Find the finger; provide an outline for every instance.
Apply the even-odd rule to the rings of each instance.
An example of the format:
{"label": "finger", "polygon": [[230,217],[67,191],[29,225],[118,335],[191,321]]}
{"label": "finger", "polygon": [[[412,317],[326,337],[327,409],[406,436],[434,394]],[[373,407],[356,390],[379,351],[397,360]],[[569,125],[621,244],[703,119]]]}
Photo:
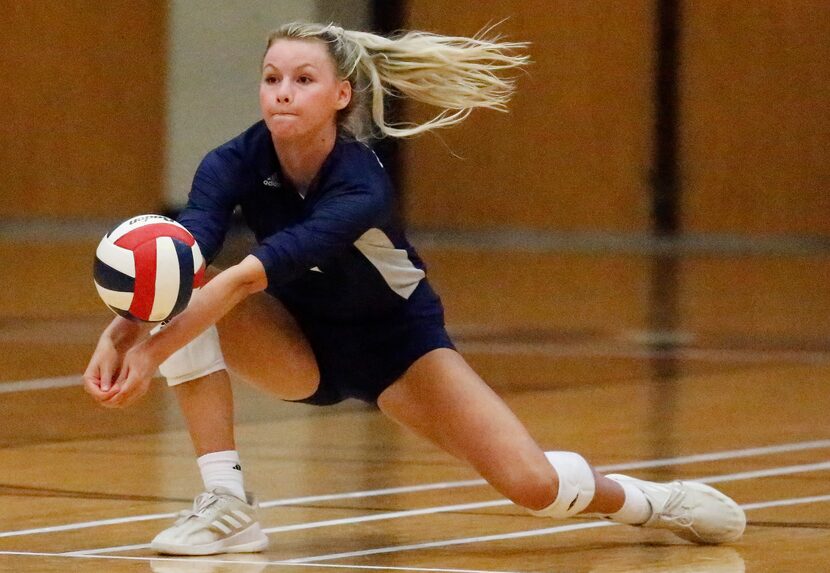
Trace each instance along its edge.
{"label": "finger", "polygon": [[95,394],[99,390],[98,381],[94,377],[87,375],[83,375],[83,387],[86,392],[91,394]]}
{"label": "finger", "polygon": [[112,395],[109,393],[103,393],[99,391],[93,391],[89,393],[93,399],[100,405],[105,405],[105,403]]}
{"label": "finger", "polygon": [[134,400],[138,389],[140,385],[136,372],[134,370],[129,377],[124,382],[120,388],[118,404],[120,408],[126,406]]}
{"label": "finger", "polygon": [[83,387],[88,393],[93,394],[100,393],[100,381],[97,376],[83,375]]}
{"label": "finger", "polygon": [[129,376],[130,371],[129,366],[123,365],[119,372],[118,371],[117,376],[110,389],[112,392],[112,398],[114,398],[123,392],[125,383]]}
{"label": "finger", "polygon": [[128,364],[122,364],[122,365],[116,376],[114,384],[118,384],[118,385],[123,387],[123,384],[130,374],[131,370]]}
{"label": "finger", "polygon": [[107,392],[109,391],[112,385],[112,376],[113,374],[109,367],[105,366],[101,368],[100,381],[101,382],[100,386],[102,391]]}
{"label": "finger", "polygon": [[85,391],[93,397],[96,401],[100,402],[112,396],[113,395],[113,391],[103,392],[100,388],[98,379],[92,379],[84,378],[84,387]]}
{"label": "finger", "polygon": [[131,391],[130,389],[132,385],[129,377],[121,382],[120,378],[112,387],[112,394],[106,401],[106,405],[110,407],[121,407],[125,400],[129,398]]}
{"label": "finger", "polygon": [[121,387],[117,384],[112,387],[109,395],[104,399],[103,404],[110,407],[114,407],[120,402],[121,398]]}
{"label": "finger", "polygon": [[119,393],[111,402],[113,407],[124,408],[134,403],[146,393],[148,387],[149,381],[143,378],[141,374],[134,370],[133,372],[123,384]]}

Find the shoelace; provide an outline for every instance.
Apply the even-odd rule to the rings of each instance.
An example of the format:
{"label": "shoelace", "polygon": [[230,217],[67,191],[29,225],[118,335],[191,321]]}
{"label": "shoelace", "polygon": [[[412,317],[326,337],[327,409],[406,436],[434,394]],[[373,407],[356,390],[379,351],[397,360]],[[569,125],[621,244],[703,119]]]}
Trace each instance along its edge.
{"label": "shoelace", "polygon": [[657,514],[658,518],[663,521],[671,522],[683,527],[690,528],[694,522],[694,520],[682,504],[686,496],[685,492],[680,482],[674,482],[671,486],[669,495],[661,510]]}
{"label": "shoelace", "polygon": [[213,492],[203,492],[196,497],[194,501],[193,508],[188,510],[180,510],[176,524],[181,523],[192,517],[199,517],[203,515],[205,511],[217,501],[220,499]]}

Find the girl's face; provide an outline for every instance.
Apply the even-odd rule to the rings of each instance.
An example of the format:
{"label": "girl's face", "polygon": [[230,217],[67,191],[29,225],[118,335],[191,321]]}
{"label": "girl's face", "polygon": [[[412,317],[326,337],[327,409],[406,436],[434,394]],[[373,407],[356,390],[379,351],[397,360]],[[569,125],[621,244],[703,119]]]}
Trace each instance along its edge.
{"label": "girl's face", "polygon": [[335,67],[325,45],[321,41],[309,40],[281,39],[274,42],[264,56],[259,94],[261,113],[273,138],[281,140],[293,140],[313,137],[335,127],[337,112],[347,106],[351,97],[351,87],[348,81],[337,79]]}

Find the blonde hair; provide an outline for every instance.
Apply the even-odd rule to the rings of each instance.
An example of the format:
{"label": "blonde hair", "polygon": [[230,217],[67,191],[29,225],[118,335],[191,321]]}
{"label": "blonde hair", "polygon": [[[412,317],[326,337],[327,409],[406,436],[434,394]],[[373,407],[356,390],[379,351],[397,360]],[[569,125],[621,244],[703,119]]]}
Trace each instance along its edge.
{"label": "blonde hair", "polygon": [[[348,79],[352,86],[352,103],[338,115],[338,127],[360,140],[376,136],[407,137],[437,128],[453,126],[463,121],[475,107],[507,111],[506,105],[515,91],[515,79],[503,76],[504,71],[522,67],[529,62],[529,56],[518,53],[529,44],[522,42],[504,42],[500,37],[486,38],[490,30],[484,30],[472,38],[443,36],[424,32],[408,32],[392,37],[344,29],[332,24],[289,23],[269,34],[266,51],[279,39],[323,40],[333,60],[339,79]],[[402,96],[440,108],[441,112],[426,122],[406,125],[387,123],[384,104],[386,98]]]}

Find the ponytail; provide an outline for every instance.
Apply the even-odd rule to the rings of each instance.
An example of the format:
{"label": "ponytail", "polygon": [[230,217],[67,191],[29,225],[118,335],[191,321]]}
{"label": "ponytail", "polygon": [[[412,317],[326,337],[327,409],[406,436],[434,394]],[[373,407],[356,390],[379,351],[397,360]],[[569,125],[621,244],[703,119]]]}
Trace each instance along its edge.
{"label": "ponytail", "polygon": [[[268,38],[268,48],[279,39],[318,39],[325,42],[334,61],[340,79],[348,79],[352,85],[353,99],[349,106],[341,112],[338,121],[339,127],[358,139],[367,139],[374,136],[408,137],[438,128],[452,126],[461,122],[476,108],[486,108],[507,112],[506,105],[515,91],[515,79],[504,76],[504,72],[520,68],[529,63],[529,56],[519,53],[529,45],[523,42],[505,42],[497,37],[488,39],[483,32],[472,38],[443,36],[424,32],[407,32],[390,38],[365,32],[346,30],[334,25],[292,23],[275,30]],[[385,99],[394,96],[400,96],[439,108],[440,112],[429,120],[420,124],[392,125],[386,121]]]}

